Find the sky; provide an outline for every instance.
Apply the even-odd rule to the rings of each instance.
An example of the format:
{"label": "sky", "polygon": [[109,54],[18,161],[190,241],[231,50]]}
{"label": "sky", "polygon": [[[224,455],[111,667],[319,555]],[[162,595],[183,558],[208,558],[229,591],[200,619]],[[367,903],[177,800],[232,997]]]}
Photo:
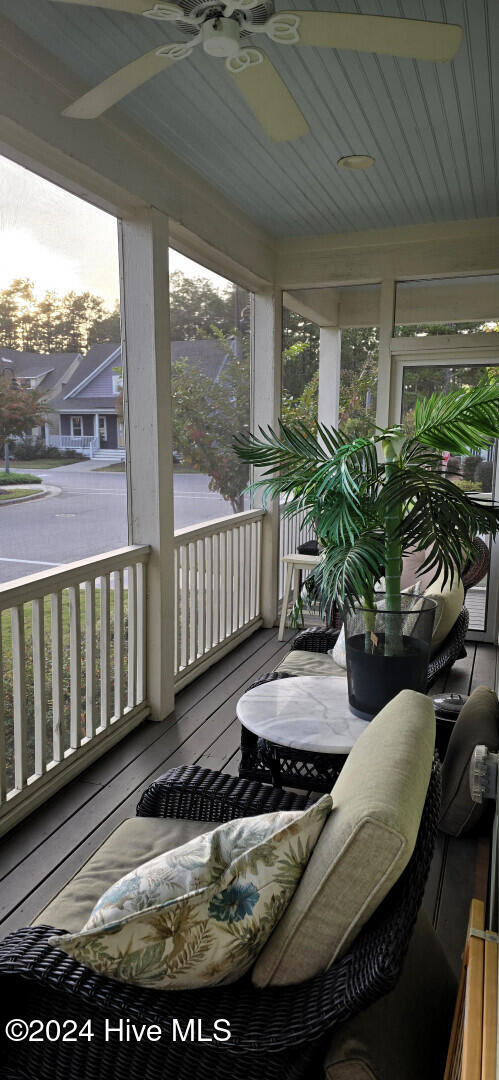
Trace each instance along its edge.
{"label": "sky", "polygon": [[[6,158],[0,156],[0,291],[16,277],[29,278],[34,282],[36,293],[42,296],[47,289],[62,294],[71,291],[90,291],[103,297],[108,308],[112,309],[119,298],[118,248],[116,219]],[[176,252],[170,251],[170,270],[180,270],[190,277],[206,277],[217,287],[223,288],[226,283],[224,279]]]}

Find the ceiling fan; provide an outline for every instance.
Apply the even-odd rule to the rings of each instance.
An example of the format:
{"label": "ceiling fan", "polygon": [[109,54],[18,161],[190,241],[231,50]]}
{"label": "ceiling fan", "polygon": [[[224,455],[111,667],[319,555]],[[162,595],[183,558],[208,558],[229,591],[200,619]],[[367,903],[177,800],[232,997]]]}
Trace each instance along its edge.
{"label": "ceiling fan", "polygon": [[64,110],[64,115],[75,119],[94,119],[158,73],[187,58],[199,44],[207,54],[225,60],[225,67],[233,82],[269,137],[276,142],[292,140],[308,132],[308,124],[286,85],[265,53],[253,44],[253,35],[263,35],[279,45],[345,49],[431,61],[450,61],[459,49],[462,31],[459,25],[401,18],[311,10],[275,12],[273,0],[180,0],[176,3],[163,0],[53,0],[57,2],[131,13],[152,20],[175,23],[188,40],[167,43],[148,52],[116,72]]}

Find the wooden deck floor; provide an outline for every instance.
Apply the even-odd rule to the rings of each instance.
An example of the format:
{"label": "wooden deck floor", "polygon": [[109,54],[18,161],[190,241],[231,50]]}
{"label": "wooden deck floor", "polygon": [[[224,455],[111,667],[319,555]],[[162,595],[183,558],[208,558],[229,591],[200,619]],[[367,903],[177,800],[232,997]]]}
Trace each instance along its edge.
{"label": "wooden deck floor", "polygon": [[[0,842],[0,935],[29,923],[66,881],[70,878],[123,818],[134,815],[139,795],[153,778],[171,766],[192,763],[237,774],[240,729],[235,717],[236,701],[257,676],[274,668],[287,651],[292,632],[287,632],[288,641],[278,642],[275,630],[260,630],[177,695],[175,721],[167,724],[144,723]],[[450,842],[441,840],[427,894],[427,907],[453,956],[458,957],[462,944],[462,914],[474,871],[472,857],[465,861]],[[490,646],[467,645],[468,658],[458,662],[446,680],[447,688],[467,692],[480,683],[496,686],[496,650]]]}

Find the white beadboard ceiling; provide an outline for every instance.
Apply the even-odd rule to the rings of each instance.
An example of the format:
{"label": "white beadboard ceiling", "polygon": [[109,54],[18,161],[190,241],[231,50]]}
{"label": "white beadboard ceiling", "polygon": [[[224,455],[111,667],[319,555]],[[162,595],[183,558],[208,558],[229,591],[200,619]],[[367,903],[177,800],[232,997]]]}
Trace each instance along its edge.
{"label": "white beadboard ceiling", "polygon": [[[296,0],[276,0],[277,11],[304,8],[379,14],[459,23],[465,31],[461,49],[452,64],[435,64],[335,50],[278,46],[267,40],[264,46],[308,121],[310,133],[290,144],[271,143],[233,88],[222,63],[197,49],[189,59],[162,73],[124,100],[119,107],[170,148],[274,236],[297,236],[499,215],[498,137],[499,133],[499,0]],[[90,87],[157,44],[182,39],[177,28],[128,14],[58,4],[45,0],[0,0],[0,11],[72,68]],[[340,156],[360,153],[373,155],[376,164],[366,173],[351,173],[337,167]]]}

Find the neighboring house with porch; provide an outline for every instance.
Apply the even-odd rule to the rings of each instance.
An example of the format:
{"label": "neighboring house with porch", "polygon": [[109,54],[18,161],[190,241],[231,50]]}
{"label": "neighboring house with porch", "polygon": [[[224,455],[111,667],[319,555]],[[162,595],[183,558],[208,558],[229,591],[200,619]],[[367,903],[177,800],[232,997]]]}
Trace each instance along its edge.
{"label": "neighboring house with porch", "polygon": [[84,357],[80,358],[80,363],[52,405],[58,416],[57,432],[48,436],[49,444],[57,446],[61,449],[70,448],[80,450],[91,457],[100,452],[112,452],[114,456],[124,456],[123,420],[119,413],[119,403],[122,386],[121,345],[114,343],[105,343],[92,346]]}
{"label": "neighboring house with porch", "polygon": [[[90,456],[124,456],[124,438],[123,421],[119,408],[122,386],[122,369],[121,346],[113,342],[93,346],[79,362],[77,367],[52,405],[58,416],[58,431],[47,435],[48,443],[63,449],[68,448],[80,450]],[[185,359],[190,367],[197,367],[202,374],[216,381],[220,376],[228,357],[215,339],[201,339],[190,341],[175,341],[171,343],[171,362]]]}

